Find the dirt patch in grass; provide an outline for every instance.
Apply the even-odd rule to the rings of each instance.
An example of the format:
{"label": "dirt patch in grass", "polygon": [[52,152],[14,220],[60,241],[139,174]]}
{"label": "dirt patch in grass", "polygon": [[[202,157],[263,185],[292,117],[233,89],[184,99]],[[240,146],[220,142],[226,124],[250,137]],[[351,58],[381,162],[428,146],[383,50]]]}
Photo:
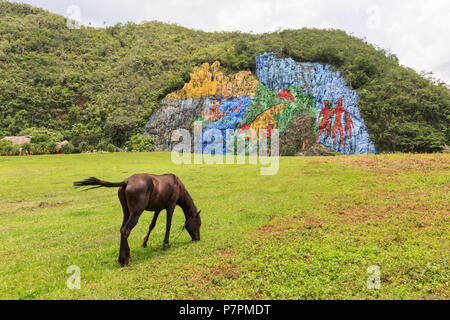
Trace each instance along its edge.
{"label": "dirt patch in grass", "polygon": [[413,224],[420,230],[441,225],[446,217],[450,217],[450,212],[446,205],[436,205],[429,197],[433,194],[426,192],[399,192],[375,190],[377,191],[371,192],[371,198],[377,199],[377,202],[363,201],[355,202],[349,201],[335,202],[331,201],[328,206],[327,211],[330,214],[326,218],[309,215],[298,217],[294,217],[273,223],[257,228],[255,238],[265,238],[274,236],[294,229],[303,228],[308,229],[323,228],[330,224],[340,224],[349,225],[362,224],[375,221],[380,221],[391,219],[410,217]]}
{"label": "dirt patch in grass", "polygon": [[36,204],[28,205],[29,200],[15,200],[17,201],[6,203],[9,204],[16,204],[16,206],[11,206],[6,210],[0,213],[5,215],[9,214],[24,213],[30,212],[38,210],[44,210],[53,208],[66,207],[74,201],[62,201],[52,202],[42,201]]}
{"label": "dirt patch in grass", "polygon": [[308,164],[314,165],[327,164],[331,162],[331,160],[323,159],[316,159],[308,161]]}
{"label": "dirt patch in grass", "polygon": [[301,228],[305,229],[309,229],[322,228],[326,226],[326,221],[316,217],[306,216],[301,217],[295,217],[264,226],[258,228],[256,232],[256,238],[265,238],[277,235],[295,229]]}
{"label": "dirt patch in grass", "polygon": [[23,212],[24,211],[32,211],[42,209],[54,208],[66,206],[73,201],[59,202],[52,202],[54,203],[43,201],[45,202],[40,202],[39,204],[31,206],[23,207],[17,209],[16,212],[19,211]]}
{"label": "dirt patch in grass", "polygon": [[316,218],[307,218],[305,222],[305,227],[308,229],[322,228],[326,225],[325,221],[320,220]]}
{"label": "dirt patch in grass", "polygon": [[417,227],[420,229],[428,226],[432,226],[432,222],[440,220],[443,217],[450,217],[450,211],[445,205],[437,206],[428,198],[432,194],[427,192],[417,193],[382,191],[373,191],[373,195],[378,201],[386,203],[376,203],[364,202],[360,204],[356,203],[350,203],[346,206],[341,206],[340,208],[336,208],[330,205],[328,209],[332,217],[345,224],[350,225],[372,221],[410,216],[417,219]]}
{"label": "dirt patch in grass", "polygon": [[226,250],[221,250],[217,253],[221,256],[224,257],[232,258],[230,257],[234,256],[234,252]]}
{"label": "dirt patch in grass", "polygon": [[262,300],[263,298],[263,294],[264,294],[262,290],[261,291],[260,289],[256,291],[252,298],[254,300]]}
{"label": "dirt patch in grass", "polygon": [[17,199],[19,200],[13,200],[5,203],[8,204],[15,204],[22,203],[30,200],[21,199]]}
{"label": "dirt patch in grass", "polygon": [[426,171],[448,169],[450,166],[450,157],[446,155],[405,155],[398,158],[388,158],[384,156],[345,156],[334,158],[332,160],[342,164],[364,168],[381,173],[392,174],[414,170],[424,170]]}
{"label": "dirt patch in grass", "polygon": [[351,225],[359,223],[363,223],[374,220],[381,220],[386,219],[386,214],[381,212],[385,212],[380,209],[370,208],[359,207],[361,208],[350,208],[343,210],[332,212],[332,214],[339,222],[347,225]]}
{"label": "dirt patch in grass", "polygon": [[266,225],[258,228],[258,234],[263,236],[264,237],[282,233],[290,229],[291,228],[294,221],[288,221],[290,220],[286,221],[285,221],[270,225]]}
{"label": "dirt patch in grass", "polygon": [[293,227],[301,222],[301,218],[297,217],[293,217],[293,218],[280,221],[259,227],[256,231],[256,237],[259,238],[266,238],[275,235],[283,233],[293,228]]}
{"label": "dirt patch in grass", "polygon": [[43,195],[43,197],[48,198],[53,198],[57,196],[57,195],[53,193],[51,193]]}
{"label": "dirt patch in grass", "polygon": [[214,265],[199,266],[193,269],[192,273],[184,276],[185,280],[193,281],[197,287],[204,287],[212,285],[212,286],[216,285],[220,283],[221,279],[236,279],[240,276],[241,272],[240,268],[233,263],[234,252],[225,250],[221,250],[213,256],[211,261],[214,261]]}

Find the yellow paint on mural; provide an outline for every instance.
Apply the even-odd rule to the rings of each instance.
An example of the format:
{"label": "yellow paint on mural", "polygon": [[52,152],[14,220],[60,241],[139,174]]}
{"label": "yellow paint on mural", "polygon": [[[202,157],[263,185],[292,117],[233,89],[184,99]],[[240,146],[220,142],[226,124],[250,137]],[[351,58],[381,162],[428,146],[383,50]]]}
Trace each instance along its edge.
{"label": "yellow paint on mural", "polygon": [[237,73],[229,76],[225,76],[219,84],[217,94],[219,96],[227,96],[231,95],[235,97],[250,96],[252,97],[256,94],[257,86],[259,82],[257,78],[249,71],[241,71]]}
{"label": "yellow paint on mural", "polygon": [[198,98],[217,95],[218,96],[234,96],[238,97],[243,96],[254,96],[256,92],[258,81],[256,77],[249,71],[243,71],[226,77],[220,70],[220,63],[216,61],[211,66],[207,63],[203,63],[201,67],[195,67],[193,71],[190,75],[190,81],[185,84],[183,88],[175,92],[168,94],[165,98],[172,99]]}
{"label": "yellow paint on mural", "polygon": [[185,84],[183,88],[175,92],[168,94],[165,98],[172,99],[197,98],[214,95],[217,89],[219,83],[218,79],[224,78],[223,77],[222,73],[219,69],[220,64],[217,62],[211,66],[207,63],[205,63],[200,67],[194,67],[193,71],[190,75],[190,81]]}
{"label": "yellow paint on mural", "polygon": [[275,115],[280,114],[290,106],[287,104],[279,104],[272,107],[261,114],[254,120],[250,127],[252,135],[251,138],[254,142],[257,139],[263,138],[259,136],[259,130],[262,129],[266,130],[269,124],[273,129],[277,129],[277,123],[275,120]]}

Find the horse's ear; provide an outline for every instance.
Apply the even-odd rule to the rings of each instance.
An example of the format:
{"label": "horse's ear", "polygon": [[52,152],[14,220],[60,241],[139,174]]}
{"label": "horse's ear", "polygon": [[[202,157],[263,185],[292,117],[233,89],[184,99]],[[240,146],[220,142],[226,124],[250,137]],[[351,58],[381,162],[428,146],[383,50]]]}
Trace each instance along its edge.
{"label": "horse's ear", "polygon": [[197,216],[199,216],[201,212],[201,210],[197,212]]}

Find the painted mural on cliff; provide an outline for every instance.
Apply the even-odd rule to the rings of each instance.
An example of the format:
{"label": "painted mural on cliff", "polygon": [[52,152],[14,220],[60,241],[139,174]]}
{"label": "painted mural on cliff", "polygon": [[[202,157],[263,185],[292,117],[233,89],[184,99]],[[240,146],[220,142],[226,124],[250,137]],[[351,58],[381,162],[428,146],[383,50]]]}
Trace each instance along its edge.
{"label": "painted mural on cliff", "polygon": [[[226,76],[220,70],[220,64],[216,62],[210,66],[206,63],[194,69],[189,82],[181,89],[168,95],[162,102],[161,108],[154,113],[145,128],[145,132],[153,136],[160,151],[171,151],[171,132],[180,128],[189,129],[194,121],[201,121],[204,127],[203,142],[195,152],[204,153],[233,153],[235,136],[248,140],[249,149],[256,148],[257,142],[271,139],[271,131],[276,128],[282,133],[298,116],[308,116],[316,118],[315,141],[304,141],[301,148],[307,148],[316,143],[322,144],[331,150],[347,154],[361,154],[376,153],[375,146],[371,140],[358,108],[358,94],[350,89],[338,72],[333,72],[329,66],[324,66],[318,63],[297,63],[291,59],[278,59],[272,52],[256,57],[256,77],[251,72],[243,71]],[[225,138],[227,130],[233,130],[234,135],[228,137],[228,141],[215,141],[215,138],[207,135],[209,129],[219,130]],[[267,133],[261,137],[258,129],[264,129]]]}

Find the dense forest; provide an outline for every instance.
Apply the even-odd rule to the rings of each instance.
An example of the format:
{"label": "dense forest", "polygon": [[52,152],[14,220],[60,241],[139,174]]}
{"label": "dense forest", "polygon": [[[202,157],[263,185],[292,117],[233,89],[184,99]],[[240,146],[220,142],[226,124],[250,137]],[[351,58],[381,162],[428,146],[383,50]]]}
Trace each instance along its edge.
{"label": "dense forest", "polygon": [[441,151],[445,145],[450,145],[450,94],[447,85],[399,65],[397,57],[389,52],[339,30],[300,29],[261,34],[249,34],[238,32],[207,32],[191,30],[177,25],[158,22],[116,24],[112,27],[96,28],[82,26],[78,29],[68,29],[66,18],[32,6],[0,1],[0,136],[18,135],[35,130],[57,132],[77,147],[81,144],[95,146],[100,144],[121,147],[140,132],[152,113],[165,95],[182,87],[193,67],[208,62],[220,61],[224,71],[230,73],[240,70],[255,70],[255,56],[267,52],[274,52],[281,57],[290,57],[299,62],[317,62],[330,64],[334,70],[339,70],[347,82],[360,96],[359,107],[378,152],[430,152]]}

